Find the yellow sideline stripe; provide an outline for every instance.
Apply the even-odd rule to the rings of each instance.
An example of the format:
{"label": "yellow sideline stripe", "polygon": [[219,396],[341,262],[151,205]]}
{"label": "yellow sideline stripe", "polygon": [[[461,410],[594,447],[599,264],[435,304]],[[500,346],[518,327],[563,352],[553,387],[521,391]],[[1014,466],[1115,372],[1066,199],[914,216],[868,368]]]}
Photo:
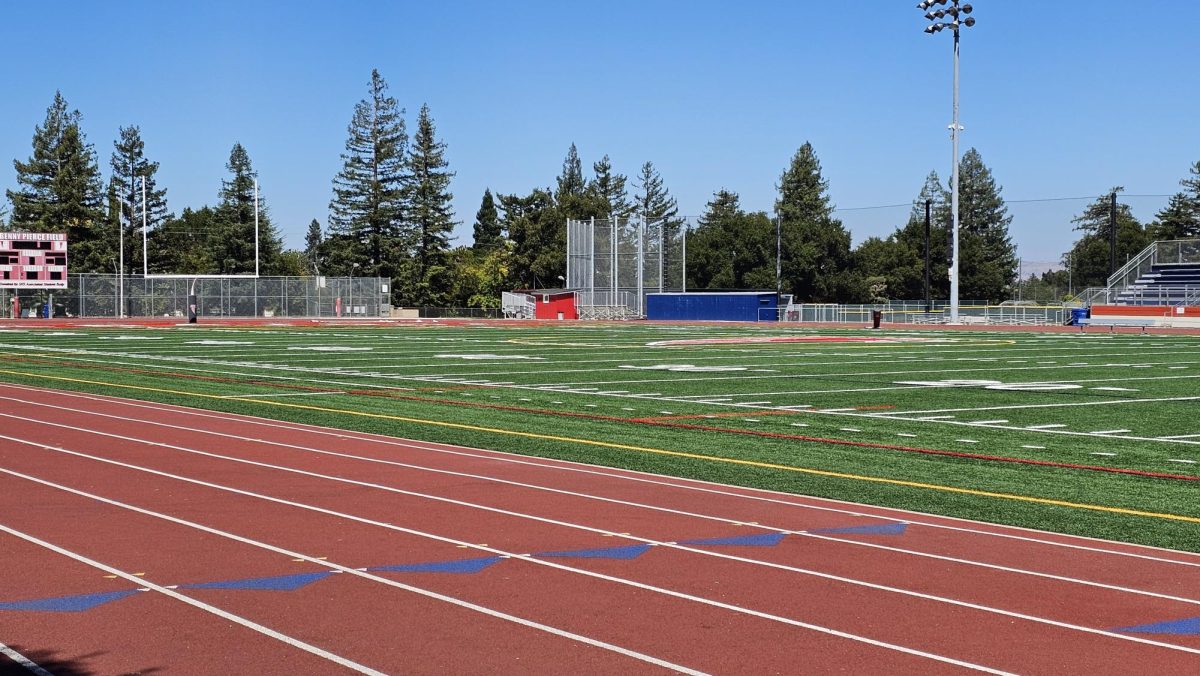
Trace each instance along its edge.
{"label": "yellow sideline stripe", "polygon": [[622,450],[785,471],[832,478],[845,479],[1032,503],[1053,506],[1200,524],[1200,517],[1146,511],[989,491],[807,468],[750,460],[723,457],[629,445],[602,441],[511,430],[377,413],[258,399],[248,399],[143,386],[113,383],[60,376],[52,376],[0,369],[0,374],[4,374],[166,394],[221,400],[230,400],[272,406],[444,427],[472,431],[610,448]]}

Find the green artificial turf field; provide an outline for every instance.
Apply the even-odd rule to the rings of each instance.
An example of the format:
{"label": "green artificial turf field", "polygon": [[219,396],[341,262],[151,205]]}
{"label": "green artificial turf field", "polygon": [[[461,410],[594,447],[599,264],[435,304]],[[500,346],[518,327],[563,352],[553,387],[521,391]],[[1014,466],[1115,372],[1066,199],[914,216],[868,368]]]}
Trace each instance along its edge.
{"label": "green artificial turf field", "polygon": [[1200,337],[1007,332],[817,330],[791,326],[705,326],[583,323],[446,325],[429,323],[391,327],[224,327],[0,329],[0,380],[128,397],[656,472],[1168,547],[1200,552],[1200,423]]}

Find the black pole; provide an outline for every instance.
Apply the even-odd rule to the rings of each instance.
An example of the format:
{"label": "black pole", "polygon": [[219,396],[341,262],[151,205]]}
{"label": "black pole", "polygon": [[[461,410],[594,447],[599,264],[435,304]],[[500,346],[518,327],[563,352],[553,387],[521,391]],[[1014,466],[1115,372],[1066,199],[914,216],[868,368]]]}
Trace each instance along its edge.
{"label": "black pole", "polygon": [[1110,240],[1110,275],[1114,274],[1117,269],[1117,195],[1114,190],[1110,196],[1110,230],[1109,234]]}
{"label": "black pole", "polygon": [[931,225],[931,200],[927,199],[925,202],[925,240],[924,281],[924,289],[926,312],[931,312],[930,265],[930,247]]}

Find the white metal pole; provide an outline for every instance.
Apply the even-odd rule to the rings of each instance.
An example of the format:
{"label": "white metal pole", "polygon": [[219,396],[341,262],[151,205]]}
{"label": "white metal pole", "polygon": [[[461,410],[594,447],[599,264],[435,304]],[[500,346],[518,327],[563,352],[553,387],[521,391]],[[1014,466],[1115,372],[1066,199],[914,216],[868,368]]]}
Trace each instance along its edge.
{"label": "white metal pole", "polygon": [[121,213],[123,213],[123,207],[119,209],[118,218],[119,240],[119,260],[118,281],[117,300],[118,306],[116,315],[122,318],[125,316],[124,311],[124,228],[121,217]]}
{"label": "white metal pole", "polygon": [[951,131],[953,162],[952,167],[952,255],[950,275],[951,297],[951,309],[950,324],[959,324],[959,294],[960,248],[959,244],[960,228],[959,199],[959,130],[959,28],[955,26],[953,38],[953,119]]}
{"label": "white metal pole", "polygon": [[682,253],[681,251],[682,267],[681,291],[686,293],[686,243],[689,227],[688,223],[685,222],[682,227]]}
{"label": "white metal pole", "polygon": [[259,190],[257,178],[255,179],[254,186],[254,219],[255,231],[254,235],[255,249],[255,276],[259,276]]}
{"label": "white metal pole", "polygon": [[665,247],[664,228],[665,219],[658,222],[658,242],[659,246],[658,257],[658,267],[659,276],[658,290],[660,294],[664,291],[664,251]]}
{"label": "white metal pole", "polygon": [[610,306],[616,304],[618,284],[618,267],[617,244],[617,227],[618,221],[614,220],[610,220],[611,240],[611,269],[610,282],[611,294],[609,302]]}
{"label": "white metal pole", "polygon": [[636,276],[637,282],[638,304],[639,315],[644,315],[644,234],[646,223],[644,215],[637,224],[637,272]]}
{"label": "white metal pole", "polygon": [[148,220],[147,211],[147,194],[146,177],[142,176],[142,214],[143,262],[143,278],[147,275],[148,271],[147,234],[147,224]]}

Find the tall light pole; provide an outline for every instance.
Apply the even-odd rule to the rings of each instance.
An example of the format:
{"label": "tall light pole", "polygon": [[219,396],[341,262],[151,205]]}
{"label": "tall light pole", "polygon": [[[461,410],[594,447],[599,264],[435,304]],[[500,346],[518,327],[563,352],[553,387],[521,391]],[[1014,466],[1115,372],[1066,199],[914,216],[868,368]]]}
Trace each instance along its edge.
{"label": "tall light pole", "polygon": [[[953,34],[953,118],[950,128],[953,158],[951,181],[952,202],[951,206],[952,220],[952,244],[950,274],[950,296],[951,312],[950,323],[959,324],[959,262],[960,258],[959,235],[960,224],[959,215],[959,136],[962,128],[959,122],[959,44],[961,27],[972,27],[975,23],[975,18],[968,16],[974,8],[969,4],[960,4],[959,0],[925,0],[917,5],[918,9],[926,11],[925,18],[933,22],[924,29],[927,34],[934,34],[950,28]],[[945,9],[932,9],[935,5],[948,5]]]}

